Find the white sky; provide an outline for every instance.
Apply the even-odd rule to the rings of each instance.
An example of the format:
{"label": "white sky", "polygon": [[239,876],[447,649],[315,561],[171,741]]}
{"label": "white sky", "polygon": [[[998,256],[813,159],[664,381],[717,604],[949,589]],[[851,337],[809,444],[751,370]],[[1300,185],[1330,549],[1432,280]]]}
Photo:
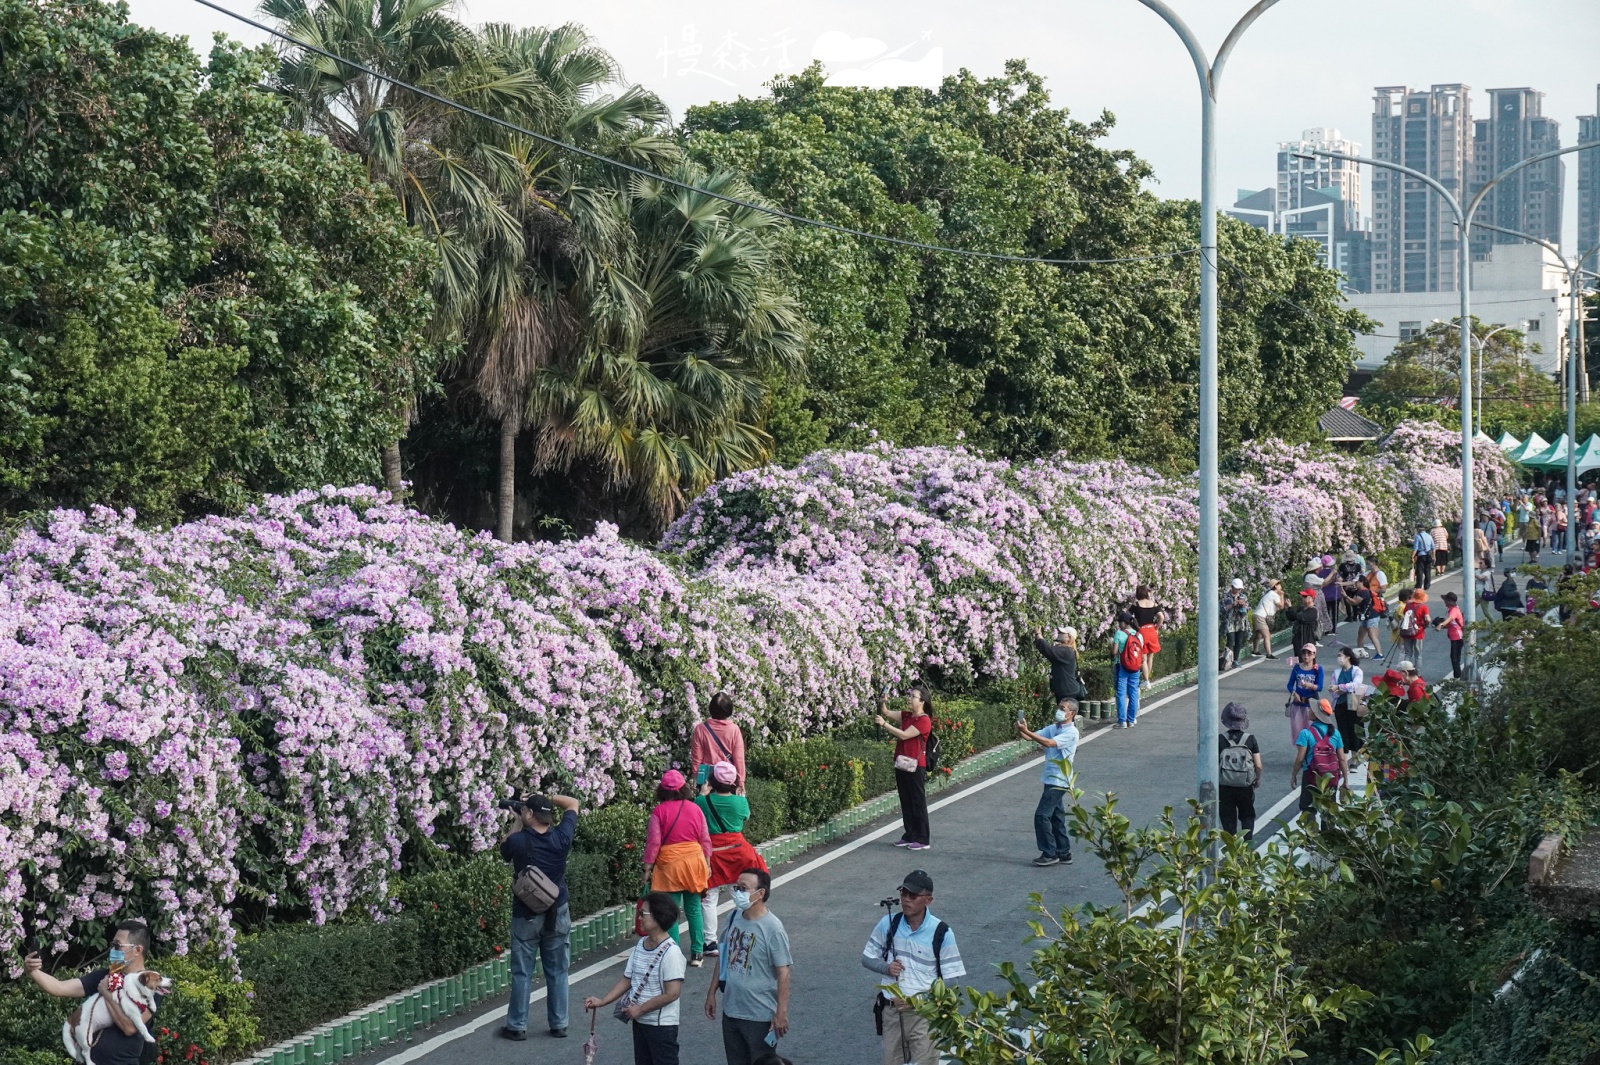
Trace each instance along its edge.
{"label": "white sky", "polygon": [[[915,78],[966,67],[981,76],[998,75],[1006,58],[1021,57],[1046,78],[1054,102],[1086,120],[1109,108],[1118,120],[1109,144],[1132,149],[1154,166],[1160,195],[1198,197],[1198,89],[1194,69],[1176,34],[1136,0],[1023,0],[980,4],[935,0],[879,0],[870,4],[815,0],[803,7],[769,0],[696,0],[672,5],[611,0],[549,0],[537,6],[505,0],[462,0],[458,13],[466,22],[580,22],[623,63],[627,77],[657,91],[678,114],[695,103],[762,94],[761,83],[784,64],[792,71],[808,63],[819,40],[831,57],[857,56],[852,68]],[[1590,0],[1282,0],[1243,37],[1224,73],[1220,94],[1219,195],[1226,207],[1237,189],[1272,185],[1276,144],[1314,126],[1333,127],[1370,150],[1371,94],[1376,85],[1464,82],[1474,89],[1474,116],[1485,117],[1489,88],[1529,86],[1545,92],[1544,114],[1560,121],[1563,146],[1575,142],[1578,115],[1595,114],[1600,68],[1600,3]],[[129,0],[133,20],[167,32],[186,33],[202,49],[217,29],[253,43],[265,36],[189,0]],[[1170,0],[1210,49],[1215,48],[1249,0]],[[1576,168],[1568,158],[1563,228],[1569,252],[1576,224]],[[233,0],[234,9],[250,15],[249,0]]]}

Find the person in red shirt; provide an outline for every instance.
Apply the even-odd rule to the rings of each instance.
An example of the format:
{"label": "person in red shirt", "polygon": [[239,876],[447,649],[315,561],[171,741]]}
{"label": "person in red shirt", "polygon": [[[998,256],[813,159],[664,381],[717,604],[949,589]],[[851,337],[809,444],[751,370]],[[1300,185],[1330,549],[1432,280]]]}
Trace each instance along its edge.
{"label": "person in red shirt", "polygon": [[1401,614],[1400,625],[1400,632],[1403,658],[1414,660],[1420,656],[1421,649],[1431,617],[1427,604],[1428,594],[1424,589],[1414,589]]}
{"label": "person in red shirt", "polygon": [[1398,664],[1404,687],[1399,697],[1406,703],[1414,703],[1427,697],[1426,685],[1414,663],[1406,660]]}
{"label": "person in red shirt", "polygon": [[907,692],[905,712],[893,711],[888,708],[886,694],[880,696],[877,720],[881,727],[896,739],[894,767],[904,829],[902,838],[895,844],[913,850],[929,849],[931,836],[926,794],[926,740],[932,729],[931,715],[933,708],[930,692],[918,683]]}
{"label": "person in red shirt", "polygon": [[1458,595],[1454,592],[1446,592],[1442,598],[1448,611],[1445,616],[1433,622],[1435,628],[1443,628],[1450,643],[1450,657],[1453,677],[1459,680],[1462,675],[1461,661],[1464,638],[1464,616],[1458,605]]}

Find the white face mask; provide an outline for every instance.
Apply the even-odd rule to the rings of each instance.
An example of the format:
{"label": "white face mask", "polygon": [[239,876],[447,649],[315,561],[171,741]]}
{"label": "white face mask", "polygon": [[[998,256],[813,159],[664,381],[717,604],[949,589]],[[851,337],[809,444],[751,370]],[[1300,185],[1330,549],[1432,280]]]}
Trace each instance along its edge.
{"label": "white face mask", "polygon": [[1055,713],[1055,721],[1058,723],[1065,723],[1067,719],[1067,711],[1058,708]]}
{"label": "white face mask", "polygon": [[742,889],[735,888],[732,893],[732,902],[736,910],[741,913],[745,912],[752,904],[752,900],[749,892]]}

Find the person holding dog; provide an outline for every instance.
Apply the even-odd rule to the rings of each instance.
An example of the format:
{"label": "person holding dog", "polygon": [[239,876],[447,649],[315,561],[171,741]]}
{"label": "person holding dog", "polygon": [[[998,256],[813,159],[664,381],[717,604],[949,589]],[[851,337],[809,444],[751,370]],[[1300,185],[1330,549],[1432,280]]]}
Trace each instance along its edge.
{"label": "person holding dog", "polygon": [[[148,926],[141,920],[125,920],[117,923],[110,950],[108,966],[95,969],[79,978],[60,980],[43,971],[43,963],[38,953],[31,953],[25,958],[24,969],[28,977],[47,994],[60,998],[84,998],[99,993],[114,1023],[98,1031],[90,1048],[90,1065],[153,1065],[157,1057],[157,1046],[144,1040],[134,1019],[123,1011],[113,991],[113,972],[125,979],[145,971],[152,938]],[[141,1008],[138,1020],[147,1029],[155,1010]]]}

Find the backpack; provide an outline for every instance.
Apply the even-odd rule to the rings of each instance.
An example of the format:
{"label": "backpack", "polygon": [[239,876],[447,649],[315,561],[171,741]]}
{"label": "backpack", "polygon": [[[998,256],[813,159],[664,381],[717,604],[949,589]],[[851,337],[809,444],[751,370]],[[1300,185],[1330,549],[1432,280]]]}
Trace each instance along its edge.
{"label": "backpack", "polygon": [[1229,739],[1227,733],[1223,738],[1228,740],[1228,745],[1220,752],[1220,784],[1224,786],[1241,787],[1252,787],[1255,782],[1254,757],[1245,742],[1252,737],[1249,732],[1242,732],[1238,740]]}
{"label": "backpack", "polygon": [[930,774],[938,769],[941,753],[941,743],[937,731],[931,728],[924,742],[924,758],[926,771]]}
{"label": "backpack", "polygon": [[1418,631],[1418,615],[1415,611],[1408,607],[1401,619],[1400,628],[1401,635],[1408,638],[1416,635]]}
{"label": "backpack", "polygon": [[1373,589],[1369,588],[1371,595],[1371,609],[1374,615],[1382,615],[1387,613],[1388,609],[1388,604],[1382,593],[1381,589]]}
{"label": "backpack", "polygon": [[1120,666],[1127,672],[1141,672],[1144,656],[1144,646],[1142,636],[1137,632],[1129,633],[1119,657]]}
{"label": "backpack", "polygon": [[[942,920],[936,924],[933,937],[933,948],[936,976],[939,980],[943,980],[941,951],[943,942],[949,931],[949,926]],[[882,957],[887,962],[892,952],[895,935],[905,916],[901,913],[896,913],[891,917],[887,932],[884,950]]]}
{"label": "backpack", "polygon": [[555,903],[560,893],[559,888],[544,872],[532,864],[519,871],[514,881],[512,888],[514,896],[534,914],[541,914],[549,910]]}
{"label": "backpack", "polygon": [[1342,772],[1337,750],[1331,745],[1332,726],[1328,726],[1328,731],[1324,732],[1314,724],[1309,726],[1314,736],[1314,743],[1310,753],[1310,771],[1320,777],[1340,777]]}

